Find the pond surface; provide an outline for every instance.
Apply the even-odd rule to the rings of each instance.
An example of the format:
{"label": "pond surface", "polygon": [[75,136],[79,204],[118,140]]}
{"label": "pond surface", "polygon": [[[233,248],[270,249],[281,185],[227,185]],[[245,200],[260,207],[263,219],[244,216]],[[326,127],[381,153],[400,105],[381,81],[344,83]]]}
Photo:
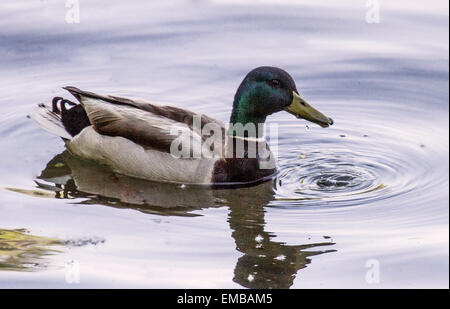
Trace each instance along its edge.
{"label": "pond surface", "polygon": [[[426,9],[411,1],[380,2],[380,23],[366,23],[366,1],[321,2],[283,1],[276,5],[266,1],[186,1],[97,1],[80,1],[80,23],[67,23],[65,1],[6,1],[0,5],[0,204],[0,287],[61,287],[238,288],[448,287],[449,281],[449,112],[448,1],[427,1]],[[99,93],[132,96],[181,106],[228,122],[235,90],[246,73],[261,64],[282,67],[292,75],[302,96],[336,122],[326,130],[282,112],[269,117],[268,123],[278,123],[278,176],[272,181],[250,188],[219,190],[152,183],[120,176],[102,167],[77,160],[65,152],[63,141],[41,129],[30,117],[39,104],[60,95],[70,98],[60,87],[70,85]]]}

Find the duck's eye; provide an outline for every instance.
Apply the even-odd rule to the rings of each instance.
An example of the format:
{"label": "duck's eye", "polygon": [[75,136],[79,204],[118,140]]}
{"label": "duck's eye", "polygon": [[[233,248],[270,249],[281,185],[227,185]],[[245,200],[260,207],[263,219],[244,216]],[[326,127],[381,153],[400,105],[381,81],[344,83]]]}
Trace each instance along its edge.
{"label": "duck's eye", "polygon": [[270,81],[270,84],[274,87],[279,88],[280,86],[280,81],[276,79],[274,79]]}

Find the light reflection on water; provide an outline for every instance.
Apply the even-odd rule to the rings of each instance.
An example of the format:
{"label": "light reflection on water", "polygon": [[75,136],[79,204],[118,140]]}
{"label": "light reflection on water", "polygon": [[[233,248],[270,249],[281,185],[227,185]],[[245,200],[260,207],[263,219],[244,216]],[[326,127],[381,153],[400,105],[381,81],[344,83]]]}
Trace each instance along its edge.
{"label": "light reflection on water", "polygon": [[[413,7],[382,7],[382,22],[372,26],[364,22],[364,6],[351,2],[331,10],[331,4],[311,5],[216,5],[208,1],[158,4],[142,2],[140,10],[119,2],[82,4],[82,19],[79,25],[64,24],[64,6],[44,1],[27,7],[11,4],[0,12],[0,77],[5,81],[1,86],[0,144],[2,163],[0,171],[1,228],[8,229],[28,228],[35,235],[45,235],[63,240],[100,235],[107,242],[97,247],[68,248],[49,258],[57,266],[77,257],[84,272],[81,284],[88,287],[116,285],[155,287],[285,287],[365,287],[365,260],[375,258],[379,260],[383,270],[381,287],[416,286],[448,286],[448,107],[448,15],[434,2],[425,14]],[[302,95],[335,121],[334,127],[323,129],[283,114],[272,115],[268,121],[279,123],[279,174],[275,180],[256,187],[233,190],[214,190],[158,184],[127,178],[70,157],[59,139],[41,130],[27,117],[39,103],[61,94],[59,86],[72,85],[91,91],[144,97],[159,102],[168,102],[227,121],[235,89],[244,75],[253,67],[267,64],[283,67],[293,76]],[[64,279],[64,272],[40,271],[40,280],[10,272],[0,272],[0,286],[7,281],[20,286],[52,286]],[[19,16],[35,21],[25,25]]]}
{"label": "light reflection on water", "polygon": [[5,271],[31,271],[40,270],[46,267],[46,265],[43,260],[43,257],[48,256],[52,254],[56,254],[58,246],[62,246],[62,242],[56,239],[40,237],[29,235],[25,229],[11,230],[0,229],[0,270]]}

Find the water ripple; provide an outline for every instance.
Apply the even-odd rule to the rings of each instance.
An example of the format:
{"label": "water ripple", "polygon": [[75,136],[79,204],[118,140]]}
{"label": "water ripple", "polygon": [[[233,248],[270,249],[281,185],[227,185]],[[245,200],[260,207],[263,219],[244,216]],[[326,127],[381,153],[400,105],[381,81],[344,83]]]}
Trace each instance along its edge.
{"label": "water ripple", "polygon": [[[305,141],[293,151],[279,151],[282,155],[279,162],[280,171],[274,183],[274,190],[276,194],[276,200],[270,205],[278,207],[288,207],[297,206],[319,208],[323,207],[366,206],[376,201],[400,197],[395,205],[408,205],[413,201],[431,199],[436,192],[445,192],[444,187],[448,180],[442,172],[445,168],[445,162],[440,167],[432,163],[436,161],[435,154],[442,145],[438,146],[429,140],[429,146],[418,143],[416,132],[412,129],[400,129],[405,134],[398,140],[397,128],[391,130],[385,129],[384,132],[351,128],[344,125],[341,131],[348,135],[338,133],[337,137],[324,144],[319,137],[320,131],[307,136]],[[371,132],[378,135],[368,136],[363,132]]]}

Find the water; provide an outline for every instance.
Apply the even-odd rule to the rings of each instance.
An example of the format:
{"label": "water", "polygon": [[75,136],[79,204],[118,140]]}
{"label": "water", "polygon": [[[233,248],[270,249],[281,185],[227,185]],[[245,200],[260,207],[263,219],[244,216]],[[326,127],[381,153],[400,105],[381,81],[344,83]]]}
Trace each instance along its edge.
{"label": "water", "polygon": [[[166,1],[159,3],[111,1],[80,2],[80,24],[67,24],[65,2],[37,1],[2,1],[0,8],[0,69],[2,97],[0,107],[0,287],[238,287],[306,288],[315,287],[448,287],[449,124],[448,111],[448,2],[430,0],[423,9],[420,2],[397,1],[393,4],[380,1],[380,23],[367,24],[365,1],[323,2],[314,3],[286,1],[279,3],[206,1]],[[255,187],[231,190],[212,190],[147,182],[117,175],[101,167],[80,161],[65,153],[62,140],[43,131],[28,117],[39,103],[65,93],[60,87],[70,84],[91,91],[141,97],[187,108],[227,121],[235,89],[248,71],[263,64],[283,67],[293,76],[302,95],[313,105],[335,120],[333,127],[324,129],[281,112],[268,118],[268,123],[279,123],[278,162],[281,171],[275,180]],[[370,275],[379,270],[379,279]]]}

